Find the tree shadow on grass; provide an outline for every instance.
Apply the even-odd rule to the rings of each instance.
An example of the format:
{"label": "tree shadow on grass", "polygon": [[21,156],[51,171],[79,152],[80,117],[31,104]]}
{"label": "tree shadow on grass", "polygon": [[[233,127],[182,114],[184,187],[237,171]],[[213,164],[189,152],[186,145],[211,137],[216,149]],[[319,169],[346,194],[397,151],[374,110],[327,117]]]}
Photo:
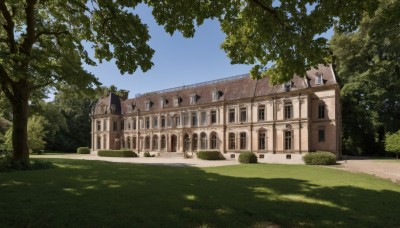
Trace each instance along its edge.
{"label": "tree shadow on grass", "polygon": [[0,218],[3,226],[20,227],[111,227],[255,227],[296,227],[300,226],[321,227],[351,226],[358,227],[395,227],[400,225],[400,220],[394,211],[400,204],[400,193],[388,190],[378,191],[349,186],[333,186],[329,187],[313,184],[308,181],[294,178],[250,178],[226,176],[207,172],[200,168],[182,167],[153,166],[86,161],[56,160],[61,167],[53,170],[8,173],[0,177]]}

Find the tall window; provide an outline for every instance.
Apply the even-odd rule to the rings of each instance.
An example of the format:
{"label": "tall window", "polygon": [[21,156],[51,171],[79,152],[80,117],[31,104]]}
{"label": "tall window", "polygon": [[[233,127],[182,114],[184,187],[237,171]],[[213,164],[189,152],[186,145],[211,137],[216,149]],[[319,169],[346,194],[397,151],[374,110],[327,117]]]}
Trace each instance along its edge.
{"label": "tall window", "polygon": [[127,149],[131,149],[131,140],[130,136],[128,136],[126,141],[127,143]]}
{"label": "tall window", "polygon": [[240,133],[240,148],[241,150],[245,150],[247,147],[246,143],[247,141],[247,137],[245,132],[241,132],[243,133]]}
{"label": "tall window", "polygon": [[158,128],[158,116],[154,116],[153,119],[153,124],[154,128]]}
{"label": "tall window", "polygon": [[189,118],[188,113],[182,113],[183,119],[183,125],[185,125],[185,126],[189,124]]}
{"label": "tall window", "polygon": [[210,115],[211,117],[211,121],[210,119],[211,124],[213,124],[217,123],[217,113],[214,109],[213,111],[211,111]]}
{"label": "tall window", "polygon": [[117,121],[113,121],[113,131],[117,131]]}
{"label": "tall window", "polygon": [[101,149],[101,138],[99,135],[97,138],[97,149]]}
{"label": "tall window", "polygon": [[150,127],[150,118],[148,117],[145,118],[146,125],[146,129],[149,129]]}
{"label": "tall window", "polygon": [[132,139],[132,149],[136,150],[137,148],[137,139],[138,138],[134,137]]}
{"label": "tall window", "polygon": [[127,127],[128,130],[132,129],[131,128],[131,122],[132,121],[128,120]]}
{"label": "tall window", "polygon": [[210,135],[210,149],[217,149],[217,134],[214,132],[213,131]]}
{"label": "tall window", "polygon": [[184,139],[184,150],[185,152],[189,151],[190,147],[190,138],[188,134],[185,134]]}
{"label": "tall window", "polygon": [[197,134],[193,134],[192,139],[192,150],[195,151],[197,150],[198,146],[198,136]]}
{"label": "tall window", "polygon": [[173,100],[173,103],[174,107],[180,106],[179,105],[181,100],[179,96],[175,96]]}
{"label": "tall window", "polygon": [[207,137],[206,133],[202,132],[200,135],[201,150],[202,149],[207,149]]}
{"label": "tall window", "polygon": [[145,110],[149,110],[151,106],[151,101],[150,100],[146,100],[145,103]]}
{"label": "tall window", "polygon": [[165,97],[161,97],[160,100],[160,107],[163,108],[165,107],[166,102],[166,98]]}
{"label": "tall window", "polygon": [[235,133],[229,133],[229,143],[228,148],[232,150],[233,149],[235,149]]}
{"label": "tall window", "polygon": [[293,107],[293,106],[291,102],[286,102],[285,105],[285,111],[284,115],[285,119],[291,119],[293,116],[293,112],[292,114],[293,110],[292,111]]}
{"label": "tall window", "polygon": [[180,119],[180,118],[181,117],[177,116],[175,118],[175,126],[178,127],[181,125],[180,121],[181,123]]}
{"label": "tall window", "polygon": [[124,125],[124,121],[123,119],[120,123],[120,129],[123,130],[125,129]]}
{"label": "tall window", "polygon": [[149,150],[150,148],[150,136],[146,136],[145,139],[145,149]]}
{"label": "tall window", "polygon": [[318,118],[320,119],[324,119],[325,117],[325,104],[319,104],[318,107]]}
{"label": "tall window", "polygon": [[291,150],[292,148],[292,131],[285,131],[285,150]]}
{"label": "tall window", "polygon": [[154,150],[158,150],[158,136],[157,135],[153,135],[152,142],[152,149]]}
{"label": "tall window", "polygon": [[165,149],[166,147],[166,137],[167,136],[163,135],[161,137],[161,146],[160,144],[161,148],[161,149]]}
{"label": "tall window", "polygon": [[229,109],[229,122],[231,123],[235,122],[235,109]]}
{"label": "tall window", "polygon": [[265,119],[265,107],[264,105],[260,105],[258,108],[258,121],[264,121]]}
{"label": "tall window", "polygon": [[261,150],[265,150],[266,148],[266,134],[265,130],[260,130],[258,136],[258,149]]}
{"label": "tall window", "polygon": [[206,125],[206,112],[201,112],[201,125]]}
{"label": "tall window", "polygon": [[166,124],[166,121],[165,116],[161,116],[161,127],[164,128],[165,128]]}
{"label": "tall window", "polygon": [[190,97],[190,104],[196,104],[197,100],[197,95],[196,94],[192,94]]}
{"label": "tall window", "polygon": [[323,129],[319,129],[318,132],[318,142],[324,142],[325,140],[325,130]]}
{"label": "tall window", "polygon": [[212,101],[218,101],[220,97],[220,92],[218,90],[214,90],[212,93]]}
{"label": "tall window", "polygon": [[99,121],[96,121],[97,129],[97,131],[101,131],[101,121],[97,120]]}
{"label": "tall window", "polygon": [[197,126],[197,113],[196,112],[192,112],[191,116],[192,118],[191,117],[192,120],[191,125],[193,126]]}
{"label": "tall window", "polygon": [[241,109],[240,107],[240,121],[242,122],[246,122],[247,120],[247,111],[246,107],[242,107]]}
{"label": "tall window", "polygon": [[316,84],[323,84],[323,75],[321,74],[317,74],[316,77]]}

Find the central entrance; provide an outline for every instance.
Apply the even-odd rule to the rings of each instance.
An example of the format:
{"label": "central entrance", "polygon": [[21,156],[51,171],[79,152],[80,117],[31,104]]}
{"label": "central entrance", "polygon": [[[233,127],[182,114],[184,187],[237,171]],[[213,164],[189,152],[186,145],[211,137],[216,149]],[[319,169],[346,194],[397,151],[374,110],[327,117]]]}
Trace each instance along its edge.
{"label": "central entrance", "polygon": [[171,138],[171,152],[176,152],[177,150],[177,137],[176,135],[172,135]]}

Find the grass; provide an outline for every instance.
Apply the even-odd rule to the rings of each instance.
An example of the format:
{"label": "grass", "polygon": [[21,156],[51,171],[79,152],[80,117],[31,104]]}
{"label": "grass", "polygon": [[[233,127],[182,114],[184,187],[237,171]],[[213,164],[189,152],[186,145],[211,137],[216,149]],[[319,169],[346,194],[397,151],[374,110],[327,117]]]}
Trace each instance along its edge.
{"label": "grass", "polygon": [[400,186],[385,180],[362,174],[356,174],[330,168],[298,165],[279,165],[257,164],[207,168],[175,167],[114,163],[94,161],[51,159],[58,167],[50,170],[20,171],[0,174],[0,219],[2,227],[265,227],[269,226],[276,227],[335,227],[339,226],[366,227],[399,227],[400,221],[396,208],[400,206]]}

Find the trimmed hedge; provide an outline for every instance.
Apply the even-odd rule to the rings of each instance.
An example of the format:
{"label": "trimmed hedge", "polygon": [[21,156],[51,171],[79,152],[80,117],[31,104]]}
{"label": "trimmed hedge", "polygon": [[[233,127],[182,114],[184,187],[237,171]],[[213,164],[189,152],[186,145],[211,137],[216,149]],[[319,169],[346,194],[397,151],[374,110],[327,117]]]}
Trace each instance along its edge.
{"label": "trimmed hedge", "polygon": [[147,151],[145,152],[144,152],[143,156],[146,157],[155,157],[155,155],[151,155],[151,153]]}
{"label": "trimmed hedge", "polygon": [[257,163],[258,161],[256,154],[250,151],[245,151],[247,152],[241,152],[239,156],[238,161],[241,163]]}
{"label": "trimmed hedge", "polygon": [[98,156],[105,157],[138,157],[138,156],[135,152],[128,150],[102,150],[98,151]]}
{"label": "trimmed hedge", "polygon": [[333,153],[329,152],[311,152],[303,157],[305,164],[310,165],[335,165],[336,163],[336,157]]}
{"label": "trimmed hedge", "polygon": [[80,154],[90,154],[90,150],[89,147],[80,147],[78,148],[77,149],[77,153]]}
{"label": "trimmed hedge", "polygon": [[197,152],[197,158],[204,160],[225,160],[225,158],[221,153],[220,151],[201,151]]}

